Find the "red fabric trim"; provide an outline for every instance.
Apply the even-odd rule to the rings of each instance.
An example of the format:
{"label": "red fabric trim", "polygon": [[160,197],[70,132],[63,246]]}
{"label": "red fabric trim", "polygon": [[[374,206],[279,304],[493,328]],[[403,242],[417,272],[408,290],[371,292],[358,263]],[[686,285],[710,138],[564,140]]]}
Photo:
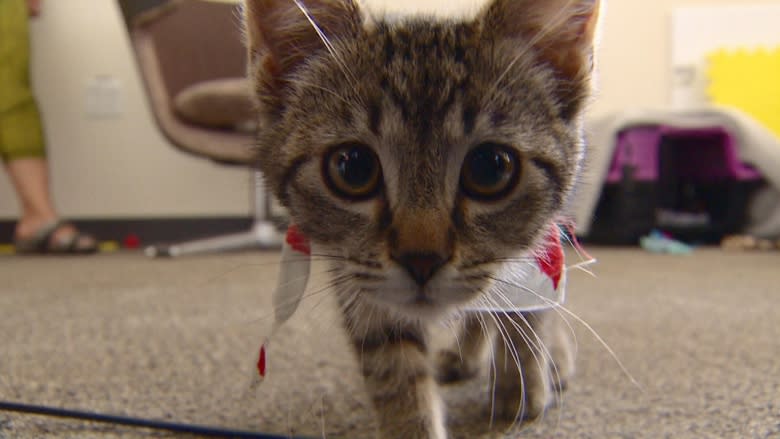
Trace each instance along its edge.
{"label": "red fabric trim", "polygon": [[289,225],[286,236],[286,243],[291,246],[293,250],[297,251],[306,255],[311,255],[311,250],[309,240],[303,235],[295,225]]}
{"label": "red fabric trim", "polygon": [[257,365],[257,370],[261,378],[265,378],[266,368],[266,357],[265,344],[263,344],[260,349],[259,354]]}
{"label": "red fabric trim", "polygon": [[560,232],[556,224],[552,226],[546,238],[547,244],[544,249],[544,253],[537,256],[537,262],[541,270],[552,280],[554,288],[557,289],[563,272],[564,254],[560,238]]}

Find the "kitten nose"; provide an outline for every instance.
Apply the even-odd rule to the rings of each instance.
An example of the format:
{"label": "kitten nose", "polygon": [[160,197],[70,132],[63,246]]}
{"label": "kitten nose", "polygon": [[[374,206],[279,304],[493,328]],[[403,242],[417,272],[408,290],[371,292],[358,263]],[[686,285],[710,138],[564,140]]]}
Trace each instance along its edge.
{"label": "kitten nose", "polygon": [[446,259],[437,253],[429,252],[423,253],[406,253],[399,256],[398,261],[407,271],[419,286],[425,285],[433,276],[440,267],[445,264]]}

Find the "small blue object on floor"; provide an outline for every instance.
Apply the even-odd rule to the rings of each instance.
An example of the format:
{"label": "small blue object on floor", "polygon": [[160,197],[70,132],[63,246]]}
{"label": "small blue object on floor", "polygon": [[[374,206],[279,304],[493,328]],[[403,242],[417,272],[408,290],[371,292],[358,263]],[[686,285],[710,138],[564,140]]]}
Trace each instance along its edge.
{"label": "small blue object on floor", "polygon": [[680,255],[691,254],[693,247],[670,237],[658,230],[654,230],[648,235],[640,238],[640,246],[645,250],[654,253]]}

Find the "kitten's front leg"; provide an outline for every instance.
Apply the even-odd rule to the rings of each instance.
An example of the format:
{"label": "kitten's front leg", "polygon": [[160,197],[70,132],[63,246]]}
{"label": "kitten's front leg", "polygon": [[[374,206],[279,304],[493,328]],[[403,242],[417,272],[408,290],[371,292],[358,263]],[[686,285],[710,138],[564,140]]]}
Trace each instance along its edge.
{"label": "kitten's front leg", "polygon": [[368,391],[378,415],[379,425],[379,437],[383,439],[443,439],[447,438],[442,403],[429,361],[424,328],[395,320],[384,311],[376,308],[367,311],[364,306],[351,305],[343,308],[348,332],[357,353]]}
{"label": "kitten's front leg", "polygon": [[456,345],[439,353],[437,360],[437,375],[439,383],[453,383],[472,378],[477,375],[484,366],[485,358],[485,352],[495,337],[496,328],[490,317],[481,315],[476,312],[470,312],[465,318],[458,334]]}
{"label": "kitten's front leg", "polygon": [[495,399],[497,411],[501,417],[509,421],[538,418],[553,401],[555,393],[563,390],[574,369],[573,347],[572,342],[562,323],[550,310],[523,313],[509,313],[496,316],[502,336],[496,339],[494,363],[495,367],[491,369],[495,386]]}

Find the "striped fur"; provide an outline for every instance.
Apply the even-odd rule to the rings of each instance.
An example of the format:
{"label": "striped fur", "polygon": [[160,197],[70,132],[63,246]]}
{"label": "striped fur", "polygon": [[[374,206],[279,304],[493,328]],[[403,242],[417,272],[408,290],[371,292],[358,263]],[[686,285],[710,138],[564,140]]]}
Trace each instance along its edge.
{"label": "striped fur", "polygon": [[[551,221],[562,213],[577,178],[584,152],[580,119],[589,94],[593,36],[598,8],[598,0],[485,0],[484,6],[448,19],[425,14],[374,14],[350,0],[246,0],[245,11],[251,75],[258,107],[258,161],[270,189],[289,210],[293,220],[332,263],[347,330],[351,337],[379,420],[380,438],[446,438],[445,417],[435,378],[445,381],[473,376],[479,370],[479,361],[495,337],[497,361],[494,373],[498,411],[509,420],[540,415],[573,368],[569,343],[556,321],[546,314],[474,315],[466,318],[461,343],[465,355],[439,354],[438,373],[428,345],[428,326],[447,318],[496,282],[495,274],[504,260],[531,250]],[[346,200],[329,190],[323,164],[333,147],[346,142],[365,144],[379,159],[383,181],[375,196],[357,201]],[[511,148],[520,170],[515,186],[499,199],[486,201],[467,196],[461,188],[461,169],[469,150],[488,141]],[[434,259],[432,276],[411,275],[410,264]]]}

